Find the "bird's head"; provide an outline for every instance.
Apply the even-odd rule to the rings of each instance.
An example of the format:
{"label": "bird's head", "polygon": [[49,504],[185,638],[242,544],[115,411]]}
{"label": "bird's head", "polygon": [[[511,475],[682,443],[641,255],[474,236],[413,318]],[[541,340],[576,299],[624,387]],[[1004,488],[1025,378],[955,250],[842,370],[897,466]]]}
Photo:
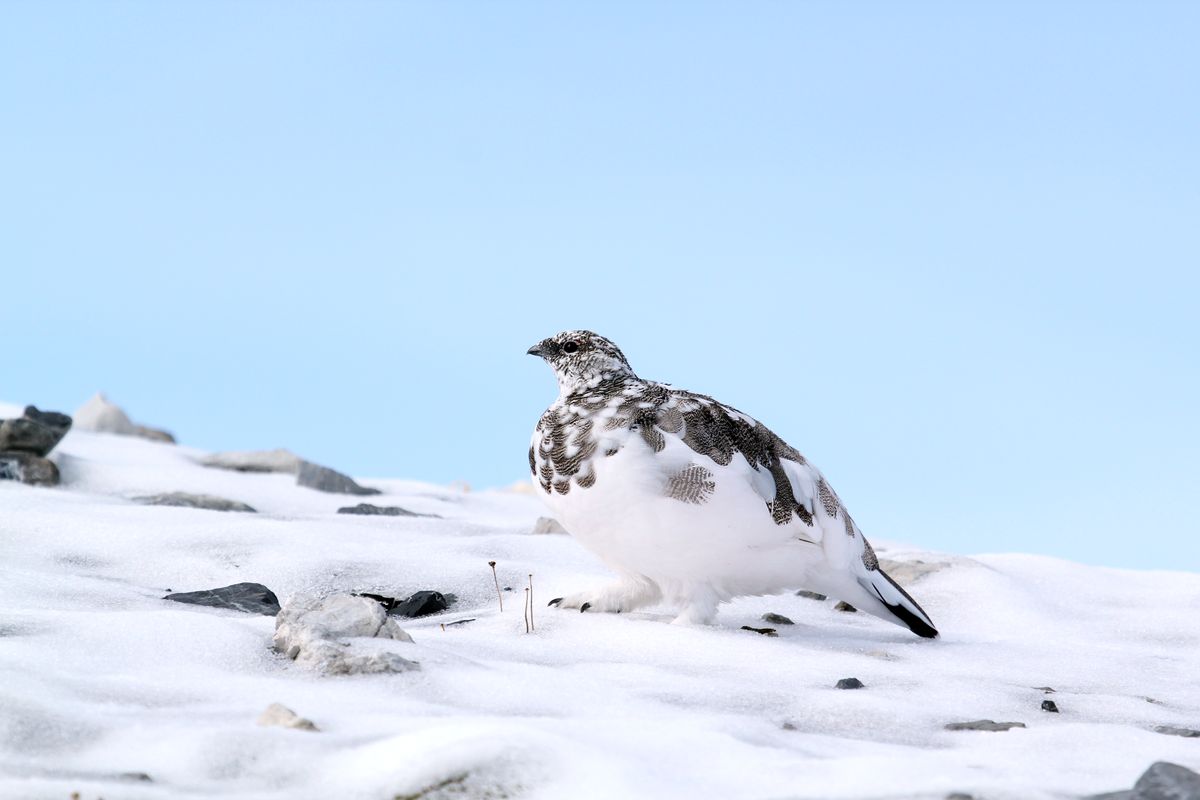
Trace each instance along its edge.
{"label": "bird's head", "polygon": [[543,340],[529,349],[527,353],[543,358],[554,371],[564,394],[593,385],[604,379],[624,376],[636,377],[620,349],[608,339],[588,330],[565,331]]}

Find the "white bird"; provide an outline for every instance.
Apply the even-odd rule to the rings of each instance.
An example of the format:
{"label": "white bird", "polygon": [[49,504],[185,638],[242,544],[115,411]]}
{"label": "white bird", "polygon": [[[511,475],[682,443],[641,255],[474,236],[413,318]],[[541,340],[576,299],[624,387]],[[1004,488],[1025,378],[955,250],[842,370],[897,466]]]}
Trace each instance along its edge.
{"label": "white bird", "polygon": [[588,611],[621,612],[665,601],[683,607],[674,623],[709,624],[715,617],[719,604],[736,596],[772,594],[801,587],[827,594],[930,639],[938,635],[931,619],[907,593],[879,567],[875,553],[828,482],[802,455],[754,418],[706,396],[638,378],[616,344],[590,331],[567,331],[538,343],[527,352],[543,358],[555,371],[561,393],[537,424],[529,451],[529,467],[552,513],[573,536],[621,576],[611,586],[554,600],[551,605]]}

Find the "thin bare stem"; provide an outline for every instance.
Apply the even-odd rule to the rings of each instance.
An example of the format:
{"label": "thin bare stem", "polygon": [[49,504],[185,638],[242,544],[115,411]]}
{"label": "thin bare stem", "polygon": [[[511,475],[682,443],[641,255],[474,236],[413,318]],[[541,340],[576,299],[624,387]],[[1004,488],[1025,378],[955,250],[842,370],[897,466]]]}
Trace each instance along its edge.
{"label": "thin bare stem", "polygon": [[530,633],[530,620],[529,607],[530,593],[528,588],[525,588],[525,620],[526,634]]}
{"label": "thin bare stem", "polygon": [[492,570],[499,603],[500,612],[503,613],[503,600],[502,593],[500,588],[496,571],[496,561],[489,561],[488,563]]}
{"label": "thin bare stem", "polygon": [[529,574],[529,585],[528,589],[529,597],[529,622],[531,630],[536,630],[534,623],[534,617],[533,612],[534,602],[532,578],[532,574]]}

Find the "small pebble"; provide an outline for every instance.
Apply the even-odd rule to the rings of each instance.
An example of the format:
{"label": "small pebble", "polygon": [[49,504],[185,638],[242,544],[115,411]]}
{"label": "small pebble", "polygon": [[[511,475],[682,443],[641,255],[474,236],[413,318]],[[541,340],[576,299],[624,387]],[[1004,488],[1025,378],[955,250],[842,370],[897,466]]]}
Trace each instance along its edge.
{"label": "small pebble", "polygon": [[853,606],[843,601],[839,601],[834,607],[835,610],[839,611],[852,613],[857,612],[857,609]]}
{"label": "small pebble", "polygon": [[765,614],[760,618],[765,622],[778,625],[793,625],[794,623],[790,618],[771,612]]}
{"label": "small pebble", "polygon": [[840,689],[856,689],[865,688],[865,685],[858,679],[853,677],[840,679],[837,683],[835,688]]}
{"label": "small pebble", "polygon": [[1051,700],[1044,700],[1041,704],[1041,710],[1052,713],[1059,713],[1059,710],[1055,702]]}
{"label": "small pebble", "polygon": [[827,599],[826,595],[806,590],[801,590],[796,592],[797,596],[819,601],[823,601]]}

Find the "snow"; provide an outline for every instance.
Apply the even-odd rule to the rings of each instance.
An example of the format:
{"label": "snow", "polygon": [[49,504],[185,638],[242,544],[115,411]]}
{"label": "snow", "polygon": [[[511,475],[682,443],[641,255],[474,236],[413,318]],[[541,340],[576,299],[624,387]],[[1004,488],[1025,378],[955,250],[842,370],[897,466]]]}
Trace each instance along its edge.
{"label": "snow", "polygon": [[[1127,788],[1156,759],[1200,769],[1200,741],[1153,732],[1159,724],[1200,728],[1200,575],[1104,569],[1030,555],[952,556],[875,543],[882,558],[948,563],[909,586],[944,635],[927,642],[883,621],[794,595],[742,599],[722,608],[716,627],[670,627],[671,608],[616,616],[547,609],[547,600],[608,579],[608,570],[569,537],[530,534],[544,510],[536,496],[512,491],[468,492],[414,481],[355,478],[386,492],[372,501],[442,517],[346,517],[335,510],[355,500],[296,487],[293,475],[231,472],[199,465],[206,452],[132,438],[73,430],[55,452],[64,486],[47,489],[0,483],[0,798],[85,798],[389,798],[423,792],[423,798],[941,798],[954,791],[990,798],[1062,798]],[[162,595],[244,582],[262,582],[280,596],[371,591],[400,596],[425,588],[457,594],[458,601],[446,614],[400,622],[415,642],[385,644],[422,667],[404,674],[324,677],[271,650],[274,618],[170,603]],[[170,490],[206,494],[249,503],[258,515],[138,505],[131,498]],[[318,732],[256,724],[273,702],[316,724]],[[985,718],[1029,726],[1000,733],[946,731],[944,724]],[[796,620],[771,638],[740,630],[770,610]],[[533,573],[536,632],[526,635],[520,600]],[[500,614],[488,561],[496,559],[501,585],[513,587]],[[832,688],[845,677],[858,677],[867,688],[849,691]],[[1045,698],[1056,700],[1060,715],[1038,709]]]}

